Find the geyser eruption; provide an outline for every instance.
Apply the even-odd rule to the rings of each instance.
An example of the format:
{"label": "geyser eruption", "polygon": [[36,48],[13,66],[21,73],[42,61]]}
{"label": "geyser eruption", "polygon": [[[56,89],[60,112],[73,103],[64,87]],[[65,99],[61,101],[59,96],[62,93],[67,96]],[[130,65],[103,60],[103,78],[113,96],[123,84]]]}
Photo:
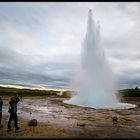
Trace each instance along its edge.
{"label": "geyser eruption", "polygon": [[115,92],[116,92],[115,87],[113,76],[113,74],[111,70],[104,54],[104,52],[101,45],[100,36],[100,29],[99,22],[96,26],[96,24],[92,18],[92,11],[90,8],[88,15],[88,20],[87,31],[83,44],[82,61],[81,70],[82,68],[81,76],[81,80],[79,93],[78,93],[73,97],[69,100],[64,102],[71,104],[96,108],[114,108],[122,106],[122,105],[129,108],[133,107],[129,105],[131,104],[125,104],[119,103],[116,97]]}

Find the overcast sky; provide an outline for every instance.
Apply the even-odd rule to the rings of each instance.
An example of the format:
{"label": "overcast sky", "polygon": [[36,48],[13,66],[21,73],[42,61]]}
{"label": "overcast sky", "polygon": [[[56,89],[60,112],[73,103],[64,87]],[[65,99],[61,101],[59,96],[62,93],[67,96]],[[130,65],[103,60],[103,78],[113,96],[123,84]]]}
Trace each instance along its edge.
{"label": "overcast sky", "polygon": [[140,3],[136,2],[94,2],[90,3],[80,2],[58,2],[26,3],[14,3],[16,2],[8,3],[9,2],[3,3],[1,1],[0,6],[0,83],[32,85],[36,84],[39,85],[46,85],[52,87],[71,87],[71,80],[78,71],[81,59],[82,42],[85,36],[87,26],[88,10],[93,9],[93,19],[100,22],[101,30],[101,36],[102,46],[105,52],[105,54],[116,77],[119,88],[132,88],[136,86],[140,86],[140,16],[139,18],[140,10]]}

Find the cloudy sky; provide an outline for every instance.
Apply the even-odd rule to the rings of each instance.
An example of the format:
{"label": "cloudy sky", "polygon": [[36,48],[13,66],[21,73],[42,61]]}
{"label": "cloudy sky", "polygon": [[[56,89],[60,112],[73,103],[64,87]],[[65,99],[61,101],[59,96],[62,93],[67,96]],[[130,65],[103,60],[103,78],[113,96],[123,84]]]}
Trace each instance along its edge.
{"label": "cloudy sky", "polygon": [[102,46],[105,52],[105,54],[116,77],[119,88],[132,88],[136,86],[140,86],[140,19],[139,15],[140,11],[140,3],[132,2],[111,2],[103,3],[105,2],[94,2],[90,3],[80,2],[48,2],[41,3],[37,2],[27,3],[1,3],[0,4],[0,83],[31,85],[46,85],[50,87],[70,87],[72,79],[78,71],[81,59],[82,42],[85,36],[87,25],[88,10],[93,9],[93,19],[100,22]]}

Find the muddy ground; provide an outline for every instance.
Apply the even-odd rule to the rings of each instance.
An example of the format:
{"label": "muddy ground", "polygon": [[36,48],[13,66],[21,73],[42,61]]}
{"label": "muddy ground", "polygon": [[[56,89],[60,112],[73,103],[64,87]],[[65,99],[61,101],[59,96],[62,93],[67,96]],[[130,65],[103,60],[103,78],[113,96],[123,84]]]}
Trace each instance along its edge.
{"label": "muddy ground", "polygon": [[[18,107],[18,124],[22,131],[22,132],[15,133],[14,123],[12,126],[13,131],[7,133],[7,126],[9,114],[8,111],[8,104],[9,98],[4,98],[3,112],[3,116],[2,120],[3,128],[0,128],[0,138],[140,138],[140,98],[127,98],[122,100],[122,102],[130,103],[138,105],[137,107],[129,109],[97,109],[85,107],[81,107],[74,105],[67,104],[63,103],[64,98],[39,97],[35,97],[29,98],[30,97],[22,99],[23,100],[19,102]],[[28,126],[28,121],[32,119],[37,119],[38,122],[38,126]],[[119,119],[114,123],[113,119],[111,119],[115,116]]]}

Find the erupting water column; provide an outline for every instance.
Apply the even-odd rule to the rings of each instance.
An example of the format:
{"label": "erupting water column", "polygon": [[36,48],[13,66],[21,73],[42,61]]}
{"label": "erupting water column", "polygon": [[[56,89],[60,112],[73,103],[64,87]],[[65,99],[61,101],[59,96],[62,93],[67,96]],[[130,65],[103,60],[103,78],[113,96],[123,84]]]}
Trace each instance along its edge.
{"label": "erupting water column", "polygon": [[70,100],[64,102],[71,104],[96,108],[115,108],[121,105],[125,106],[124,105],[124,104],[119,103],[116,98],[115,92],[115,86],[114,82],[113,75],[110,68],[108,63],[104,54],[104,52],[101,46],[100,35],[100,29],[99,22],[97,26],[92,18],[92,10],[89,10],[87,31],[83,45],[82,60],[81,84],[79,93],[75,96],[70,99]]}

